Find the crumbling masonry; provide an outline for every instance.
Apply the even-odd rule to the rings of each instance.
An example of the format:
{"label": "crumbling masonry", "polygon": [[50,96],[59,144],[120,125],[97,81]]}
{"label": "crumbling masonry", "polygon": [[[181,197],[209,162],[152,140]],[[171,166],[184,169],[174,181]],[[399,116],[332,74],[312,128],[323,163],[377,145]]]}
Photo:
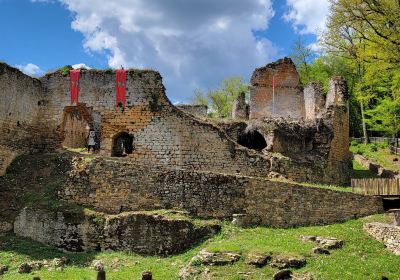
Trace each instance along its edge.
{"label": "crumbling masonry", "polygon": [[[282,227],[315,224],[327,224],[382,211],[382,202],[377,198],[301,186],[291,182],[311,182],[341,185],[348,182],[350,173],[349,156],[349,128],[346,81],[338,77],[332,78],[326,101],[318,84],[311,84],[303,91],[294,65],[288,57],[254,71],[249,106],[244,101],[244,95],[235,104],[237,120],[221,124],[208,122],[194,116],[206,114],[205,108],[175,107],[166,96],[160,73],[149,70],[127,70],[126,108],[115,105],[115,72],[95,70],[81,70],[79,104],[70,106],[69,77],[67,73],[55,72],[38,79],[29,77],[4,63],[0,63],[0,170],[4,170],[13,157],[18,154],[49,152],[62,147],[76,148],[84,146],[89,128],[95,130],[98,152],[90,162],[78,155],[68,181],[59,193],[60,199],[109,213],[170,208],[185,210],[193,215],[203,217],[228,218],[235,213],[249,214],[255,223]],[[271,83],[273,74],[275,78],[274,97]],[[129,147],[122,154],[121,143]]]}

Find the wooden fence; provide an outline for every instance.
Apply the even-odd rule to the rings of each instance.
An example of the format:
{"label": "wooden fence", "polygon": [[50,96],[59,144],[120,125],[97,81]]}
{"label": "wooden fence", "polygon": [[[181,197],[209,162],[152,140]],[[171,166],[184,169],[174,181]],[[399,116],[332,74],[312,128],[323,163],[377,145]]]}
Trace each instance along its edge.
{"label": "wooden fence", "polygon": [[373,178],[367,178],[363,179],[351,179],[352,192],[367,195],[391,196],[400,196],[400,179],[395,179]]}
{"label": "wooden fence", "polygon": [[396,147],[392,145],[390,145],[389,148],[391,153],[394,154],[400,154],[400,147]]}
{"label": "wooden fence", "polygon": [[[385,143],[392,144],[390,143],[400,142],[398,139],[400,138],[382,137],[370,137],[368,138],[370,143]],[[359,137],[361,138],[351,138],[352,142],[353,140],[359,143],[363,143],[365,138],[363,137]]]}

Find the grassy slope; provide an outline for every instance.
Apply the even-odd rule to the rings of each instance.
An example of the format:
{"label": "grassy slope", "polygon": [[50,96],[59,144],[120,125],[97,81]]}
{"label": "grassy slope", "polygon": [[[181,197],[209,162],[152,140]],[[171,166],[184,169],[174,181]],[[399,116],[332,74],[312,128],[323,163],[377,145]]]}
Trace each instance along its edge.
{"label": "grassy slope", "polygon": [[[303,255],[307,257],[308,266],[296,271],[300,273],[312,273],[316,279],[363,279],[381,279],[383,274],[391,279],[397,279],[400,274],[400,257],[394,255],[385,249],[383,245],[366,234],[362,229],[363,223],[371,221],[380,221],[386,219],[382,216],[378,215],[335,225],[293,228],[294,229],[274,229],[262,227],[247,229],[236,228],[229,223],[225,223],[221,234],[183,254],[168,258],[146,257],[121,252],[117,253],[88,253],[68,254],[60,252],[51,247],[41,245],[35,242],[11,236],[7,236],[0,239],[0,264],[6,264],[11,266],[11,271],[1,279],[7,280],[32,279],[32,275],[38,275],[44,279],[95,279],[95,274],[89,266],[93,259],[102,259],[106,265],[108,279],[140,279],[140,273],[145,270],[151,270],[155,279],[176,279],[179,271],[198,251],[204,248],[214,251],[227,250],[240,252],[245,256],[250,252],[266,252],[281,253],[289,255]],[[254,268],[245,264],[243,258],[233,266],[215,267],[209,267],[215,279],[269,279],[276,270],[268,267],[262,268]],[[66,255],[74,262],[62,271],[54,271],[50,272],[46,269],[27,275],[21,275],[16,272],[17,265],[24,261],[48,259]],[[335,237],[345,240],[345,246],[341,249],[333,251],[331,255],[325,256],[311,256],[310,251],[314,244],[307,242],[303,242],[297,237],[302,234],[309,234]]]}
{"label": "grassy slope", "polygon": [[[392,161],[396,158],[400,159],[400,156],[398,155],[391,154],[387,146],[383,144],[367,144],[369,145],[362,144],[358,144],[353,141],[350,147],[350,151],[355,154],[360,154],[366,157],[388,169],[395,171],[400,171],[400,161]],[[377,149],[376,151],[370,147],[376,147]]]}

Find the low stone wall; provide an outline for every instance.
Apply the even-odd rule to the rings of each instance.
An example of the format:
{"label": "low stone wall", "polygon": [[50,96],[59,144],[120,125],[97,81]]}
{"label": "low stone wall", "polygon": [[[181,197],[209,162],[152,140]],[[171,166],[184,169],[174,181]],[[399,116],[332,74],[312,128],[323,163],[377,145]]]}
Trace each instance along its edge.
{"label": "low stone wall", "polygon": [[398,173],[388,169],[386,169],[380,165],[368,159],[361,155],[357,154],[355,155],[354,156],[354,160],[361,165],[370,171],[378,175],[379,177],[384,178],[396,178],[400,175]]}
{"label": "low stone wall", "polygon": [[347,192],[341,192],[325,189],[308,187],[285,182],[280,182],[250,177],[184,170],[177,169],[173,170],[153,169],[148,166],[139,166],[127,161],[96,159],[89,163],[82,162],[71,175],[71,180],[68,186],[58,194],[62,199],[77,203],[102,211],[117,213],[122,210],[148,210],[162,208],[169,209],[174,208],[188,211],[193,215],[202,217],[229,218],[236,213],[243,213],[254,217],[254,222],[275,227],[285,227],[320,224],[329,224],[369,215],[384,212],[381,198],[359,195]]}
{"label": "low stone wall", "polygon": [[372,223],[369,223],[364,225],[364,230],[371,235],[376,239],[384,243],[386,247],[396,255],[400,256],[400,227],[398,226],[392,225],[376,222]]}
{"label": "low stone wall", "polygon": [[55,246],[63,250],[77,252],[83,251],[114,250],[124,250],[146,255],[168,255],[178,253],[186,250],[201,240],[219,231],[219,225],[195,226],[189,219],[179,218],[171,218],[155,214],[130,212],[117,215],[110,215],[58,212],[51,212],[44,210],[24,208],[20,213],[14,223],[14,231],[17,235],[30,238],[37,241]]}

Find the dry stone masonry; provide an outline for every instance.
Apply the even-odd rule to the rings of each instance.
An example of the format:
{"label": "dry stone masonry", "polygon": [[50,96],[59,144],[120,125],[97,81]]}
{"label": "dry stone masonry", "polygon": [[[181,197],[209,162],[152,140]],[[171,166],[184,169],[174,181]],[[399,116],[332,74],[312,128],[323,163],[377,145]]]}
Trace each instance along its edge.
{"label": "dry stone masonry", "polygon": [[125,213],[118,215],[103,215],[99,213],[82,213],[52,212],[44,210],[26,208],[21,211],[14,224],[14,230],[17,235],[28,237],[37,241],[55,246],[61,249],[73,252],[107,250],[118,250],[131,251],[145,255],[168,255],[182,252],[207,237],[218,232],[220,228],[217,224],[203,225],[195,225],[187,218],[171,218],[158,214],[142,212]]}
{"label": "dry stone masonry", "polygon": [[384,243],[386,247],[396,255],[400,256],[400,226],[392,225],[376,222],[372,223],[368,223],[363,226],[364,230],[376,239]]}

